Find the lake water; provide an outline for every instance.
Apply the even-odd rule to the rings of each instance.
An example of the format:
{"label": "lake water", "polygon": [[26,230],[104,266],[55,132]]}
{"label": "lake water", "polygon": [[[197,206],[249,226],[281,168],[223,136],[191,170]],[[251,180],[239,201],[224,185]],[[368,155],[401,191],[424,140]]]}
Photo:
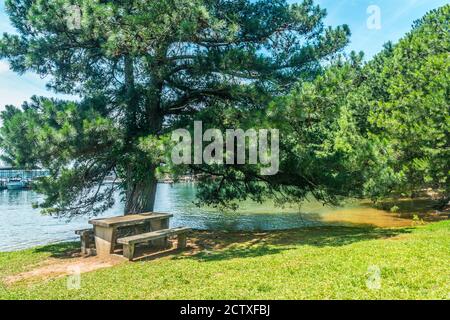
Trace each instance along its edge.
{"label": "lake water", "polygon": [[[195,198],[195,188],[194,184],[159,184],[156,197],[155,211],[172,213],[171,226],[187,226],[198,229],[223,230],[265,230],[284,229],[311,226],[344,224],[346,225],[363,224],[381,227],[394,227],[411,225],[411,219],[402,219],[395,215],[358,203],[349,203],[345,207],[337,208],[325,207],[315,201],[307,202],[301,206],[280,208],[270,203],[261,204],[244,203],[237,212],[222,212],[216,209],[208,208],[199,208],[192,203]],[[48,216],[41,215],[38,209],[33,209],[32,204],[42,199],[42,196],[32,191],[22,191],[2,190],[0,194],[0,251],[9,251],[61,241],[73,240],[78,238],[74,235],[74,230],[89,227],[88,221],[89,217],[77,217],[69,221]],[[118,203],[101,216],[115,216],[123,213],[123,204]]]}

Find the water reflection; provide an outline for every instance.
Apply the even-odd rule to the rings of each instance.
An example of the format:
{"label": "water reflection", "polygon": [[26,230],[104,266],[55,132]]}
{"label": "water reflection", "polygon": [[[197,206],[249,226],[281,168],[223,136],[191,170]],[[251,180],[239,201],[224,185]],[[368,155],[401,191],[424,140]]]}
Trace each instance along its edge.
{"label": "water reflection", "polygon": [[158,188],[155,209],[157,211],[174,213],[174,217],[171,221],[172,226],[188,226],[199,229],[218,230],[268,230],[293,228],[321,224],[317,219],[314,220],[308,219],[308,215],[299,213],[298,208],[276,208],[273,204],[269,203],[262,205],[251,203],[244,203],[237,212],[225,212],[210,208],[199,208],[193,204],[195,197],[195,186],[192,184],[179,184],[175,185],[161,184]]}
{"label": "water reflection", "polygon": [[[155,211],[174,213],[174,217],[171,221],[171,226],[188,226],[199,229],[220,230],[266,230],[283,229],[330,224],[368,224],[384,227],[411,225],[411,219],[403,219],[391,214],[356,203],[350,204],[343,208],[333,208],[325,207],[316,202],[308,202],[300,207],[287,207],[283,208],[275,206],[271,203],[260,205],[248,202],[243,204],[238,212],[223,212],[210,208],[199,208],[194,205],[195,193],[195,186],[191,184],[159,184],[156,198]],[[78,217],[68,221],[47,216],[41,215],[38,209],[33,209],[32,204],[41,200],[41,196],[32,191],[21,191],[5,190],[0,192],[0,236],[2,240],[0,244],[0,251],[9,251],[57,241],[63,241],[75,239],[74,230],[89,227],[87,221],[89,217]],[[116,205],[101,216],[115,216],[123,213],[123,204],[119,202],[119,195]]]}

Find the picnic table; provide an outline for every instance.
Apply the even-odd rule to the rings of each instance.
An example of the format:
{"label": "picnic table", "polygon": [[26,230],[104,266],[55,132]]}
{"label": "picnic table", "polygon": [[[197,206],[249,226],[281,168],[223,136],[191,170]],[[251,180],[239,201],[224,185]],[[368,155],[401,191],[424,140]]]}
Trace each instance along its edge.
{"label": "picnic table", "polygon": [[[123,228],[136,229],[136,234],[140,233],[136,228],[144,226],[150,231],[155,231],[169,228],[169,219],[174,215],[166,213],[149,212],[149,213],[134,214],[107,218],[92,219],[88,222],[94,226],[94,232],[96,251],[97,255],[102,256],[110,255],[114,250],[117,243],[118,229]],[[164,245],[167,240],[165,239],[154,240],[155,242],[160,241],[159,245]]]}

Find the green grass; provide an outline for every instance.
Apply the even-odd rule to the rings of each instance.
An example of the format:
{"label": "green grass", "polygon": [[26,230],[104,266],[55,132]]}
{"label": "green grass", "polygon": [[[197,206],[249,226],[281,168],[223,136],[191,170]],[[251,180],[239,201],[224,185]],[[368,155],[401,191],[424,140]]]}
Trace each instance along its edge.
{"label": "green grass", "polygon": [[[196,254],[177,253],[157,260],[124,263],[110,268],[82,274],[80,290],[67,290],[67,278],[60,278],[29,282],[22,282],[9,286],[3,286],[0,297],[4,299],[308,299],[450,299],[450,220],[413,228],[385,229],[338,227],[313,228],[265,233],[194,233],[195,241],[204,248]],[[50,256],[56,256],[75,247],[73,243],[45,247],[10,253],[0,253],[0,271],[2,276],[11,275],[30,268]],[[366,283],[370,275],[370,266],[376,266],[381,272],[381,288],[377,290],[369,289]]]}

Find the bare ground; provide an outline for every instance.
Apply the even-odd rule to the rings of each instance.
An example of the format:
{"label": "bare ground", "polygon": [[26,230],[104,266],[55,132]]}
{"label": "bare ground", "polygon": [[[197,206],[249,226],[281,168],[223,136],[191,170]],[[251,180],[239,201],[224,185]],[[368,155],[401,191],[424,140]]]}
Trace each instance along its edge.
{"label": "bare ground", "polygon": [[27,281],[42,280],[60,277],[77,273],[84,273],[104,268],[112,267],[125,261],[121,256],[111,255],[110,257],[102,258],[96,256],[88,257],[81,257],[81,256],[64,259],[54,258],[50,258],[44,261],[32,269],[28,271],[6,277],[2,280],[7,286],[18,282]]}

